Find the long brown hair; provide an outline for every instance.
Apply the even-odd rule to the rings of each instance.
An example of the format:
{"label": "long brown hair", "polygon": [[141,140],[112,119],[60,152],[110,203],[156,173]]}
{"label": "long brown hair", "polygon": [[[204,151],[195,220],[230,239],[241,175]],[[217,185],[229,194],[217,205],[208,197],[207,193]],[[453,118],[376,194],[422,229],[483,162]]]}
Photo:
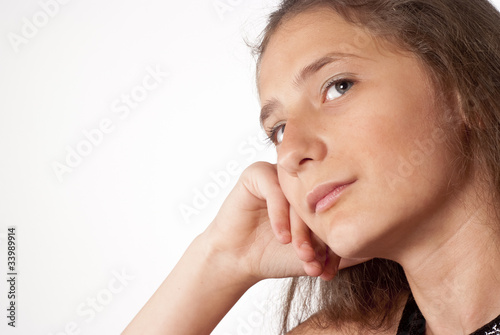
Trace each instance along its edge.
{"label": "long brown hair", "polygon": [[[284,0],[269,17],[269,21],[255,50],[258,56],[257,77],[261,58],[274,32],[287,20],[305,11],[321,7],[331,9],[347,21],[367,29],[375,38],[380,38],[405,51],[411,52],[421,60],[439,89],[446,95],[458,97],[456,102],[466,130],[463,158],[467,165],[476,161],[481,167],[496,196],[500,195],[500,14],[488,0]],[[356,324],[373,329],[388,327],[394,320],[400,298],[410,291],[403,269],[397,263],[387,260],[375,259],[368,262],[339,271],[334,281],[326,282],[312,278],[293,278],[286,298],[281,332],[286,333],[294,325],[290,314],[293,306],[298,304],[303,313],[296,322],[319,309],[325,317],[321,319],[324,326],[340,327],[344,324]]]}

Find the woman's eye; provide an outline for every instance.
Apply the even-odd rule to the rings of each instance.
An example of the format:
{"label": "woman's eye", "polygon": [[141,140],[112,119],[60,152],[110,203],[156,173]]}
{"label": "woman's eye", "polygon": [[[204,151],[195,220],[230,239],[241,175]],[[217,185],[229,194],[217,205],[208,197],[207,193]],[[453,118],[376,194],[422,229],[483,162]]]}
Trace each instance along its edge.
{"label": "woman's eye", "polygon": [[283,140],[284,133],[285,127],[285,125],[282,125],[277,129],[275,137],[276,139],[276,143],[280,144]]}
{"label": "woman's eye", "polygon": [[282,143],[286,124],[281,124],[274,127],[273,128],[270,132],[269,136],[269,140],[275,145],[278,145]]}
{"label": "woman's eye", "polygon": [[344,80],[338,80],[328,84],[326,91],[325,97],[325,101],[330,101],[340,97],[348,91],[354,84],[354,82],[348,80],[342,79]]}

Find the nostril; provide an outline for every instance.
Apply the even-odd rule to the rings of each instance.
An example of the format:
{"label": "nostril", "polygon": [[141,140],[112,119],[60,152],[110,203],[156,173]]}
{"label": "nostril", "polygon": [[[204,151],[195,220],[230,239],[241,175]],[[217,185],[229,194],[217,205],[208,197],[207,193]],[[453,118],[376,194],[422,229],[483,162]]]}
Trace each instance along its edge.
{"label": "nostril", "polygon": [[305,163],[307,161],[312,160],[312,158],[306,158],[302,159],[299,163],[299,165],[301,165]]}

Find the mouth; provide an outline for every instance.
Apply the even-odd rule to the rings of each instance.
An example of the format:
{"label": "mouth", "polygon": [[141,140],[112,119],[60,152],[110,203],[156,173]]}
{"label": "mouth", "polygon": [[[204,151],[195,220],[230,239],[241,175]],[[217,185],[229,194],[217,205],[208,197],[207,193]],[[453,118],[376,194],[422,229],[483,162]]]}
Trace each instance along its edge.
{"label": "mouth", "polygon": [[355,179],[354,181],[335,183],[337,182],[323,184],[316,187],[310,192],[307,195],[307,202],[311,211],[318,214],[323,212],[327,210],[332,207],[336,203],[338,199],[345,189],[355,182]]}

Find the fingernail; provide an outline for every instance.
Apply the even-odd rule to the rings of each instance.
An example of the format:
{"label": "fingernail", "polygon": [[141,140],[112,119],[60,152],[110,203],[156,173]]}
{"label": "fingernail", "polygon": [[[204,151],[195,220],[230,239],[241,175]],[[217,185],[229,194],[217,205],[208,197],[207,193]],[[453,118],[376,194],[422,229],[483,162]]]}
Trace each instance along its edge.
{"label": "fingernail", "polygon": [[308,242],[304,242],[300,245],[300,249],[309,251],[312,250],[314,251],[310,243]]}

